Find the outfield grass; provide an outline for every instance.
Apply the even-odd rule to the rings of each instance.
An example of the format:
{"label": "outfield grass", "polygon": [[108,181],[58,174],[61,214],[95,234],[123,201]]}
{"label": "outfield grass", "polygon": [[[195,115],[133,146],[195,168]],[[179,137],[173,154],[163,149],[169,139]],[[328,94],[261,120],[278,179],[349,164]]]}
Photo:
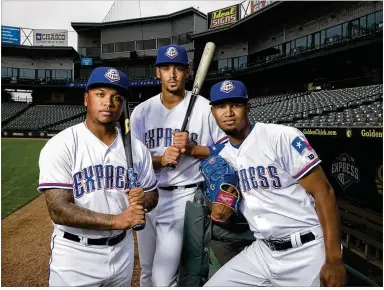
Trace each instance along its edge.
{"label": "outfield grass", "polygon": [[14,211],[36,198],[40,194],[37,192],[39,173],[38,160],[40,152],[47,140],[6,139],[2,138],[1,141],[1,184],[1,213],[2,219]]}

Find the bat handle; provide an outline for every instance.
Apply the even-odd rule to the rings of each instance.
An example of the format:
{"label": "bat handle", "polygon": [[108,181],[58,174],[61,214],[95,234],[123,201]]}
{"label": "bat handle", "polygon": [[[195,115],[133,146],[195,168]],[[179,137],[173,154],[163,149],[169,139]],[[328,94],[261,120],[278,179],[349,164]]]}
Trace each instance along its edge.
{"label": "bat handle", "polygon": [[[189,135],[188,131],[186,131],[187,120],[189,119],[186,118],[183,123],[182,128],[180,132],[187,132]],[[166,166],[166,170],[169,171],[174,170],[176,167],[176,165],[172,164],[167,164]]]}
{"label": "bat handle", "polygon": [[[129,188],[133,188],[136,187],[137,183],[136,182],[136,177],[134,171],[135,170],[131,167],[132,168],[128,168],[128,186]],[[145,228],[145,224],[140,224],[132,226],[133,230],[138,231],[143,230]],[[145,219],[145,216],[144,217]]]}
{"label": "bat handle", "polygon": [[176,167],[176,165],[172,164],[167,164],[166,166],[166,170],[174,170]]}
{"label": "bat handle", "polygon": [[140,225],[136,225],[132,227],[133,230],[138,231],[143,230],[145,228],[145,224],[138,224]]}

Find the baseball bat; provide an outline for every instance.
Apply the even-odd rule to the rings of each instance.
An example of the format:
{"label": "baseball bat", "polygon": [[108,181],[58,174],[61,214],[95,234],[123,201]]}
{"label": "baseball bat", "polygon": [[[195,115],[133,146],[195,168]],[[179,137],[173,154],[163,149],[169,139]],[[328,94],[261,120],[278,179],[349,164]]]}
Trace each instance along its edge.
{"label": "baseball bat", "polygon": [[[194,106],[197,97],[199,93],[204,81],[212,59],[216,47],[213,42],[207,42],[204,49],[199,65],[198,69],[196,73],[190,101],[187,110],[181,129],[181,132],[185,132],[187,126],[190,119],[190,116]],[[170,170],[175,169],[176,166],[173,164],[167,164],[167,168]]]}
{"label": "baseball bat", "polygon": [[[133,188],[137,186],[137,182],[136,177],[133,166],[132,152],[131,143],[130,118],[128,107],[128,100],[124,97],[123,108],[123,112],[124,118],[120,118],[120,125],[122,136],[125,152],[127,163],[127,177],[128,177],[125,188]],[[133,226],[133,230],[139,231],[145,228],[145,224],[141,224]]]}

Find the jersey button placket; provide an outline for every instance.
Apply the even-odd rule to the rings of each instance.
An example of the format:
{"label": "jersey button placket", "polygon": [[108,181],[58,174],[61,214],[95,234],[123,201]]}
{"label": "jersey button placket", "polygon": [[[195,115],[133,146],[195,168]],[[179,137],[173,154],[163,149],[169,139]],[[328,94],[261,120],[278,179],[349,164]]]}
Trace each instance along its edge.
{"label": "jersey button placket", "polygon": [[[106,167],[106,166],[110,164],[110,159],[109,154],[110,148],[107,148],[105,151],[103,158],[103,166],[105,171],[107,170]],[[113,195],[111,191],[105,188],[104,187],[104,192],[106,195],[107,196],[112,197]],[[105,178],[104,177],[104,182],[106,182]],[[105,185],[106,187],[106,184]]]}

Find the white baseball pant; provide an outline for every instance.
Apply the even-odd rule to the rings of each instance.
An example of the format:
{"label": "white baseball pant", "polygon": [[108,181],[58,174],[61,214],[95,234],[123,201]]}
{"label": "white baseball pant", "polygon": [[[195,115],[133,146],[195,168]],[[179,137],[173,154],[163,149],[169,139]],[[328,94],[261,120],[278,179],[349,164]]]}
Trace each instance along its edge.
{"label": "white baseball pant", "polygon": [[261,240],[257,240],[251,245],[247,247],[218,270],[203,287],[213,287],[226,286],[230,287],[251,286],[264,286],[271,287],[287,286],[291,287],[308,286],[313,286],[320,287],[320,271],[325,262],[325,250],[321,227],[317,227],[312,230],[315,235],[315,240],[309,242],[299,246],[283,251],[273,251]]}
{"label": "white baseball pant", "polygon": [[196,190],[202,190],[196,186],[192,188],[178,189],[171,191],[158,188],[159,194],[159,199],[157,207],[152,211],[146,215],[146,225],[145,229],[137,232],[139,255],[141,270],[140,287],[147,287],[158,286],[167,287],[176,286],[178,269],[181,255],[183,234],[185,210],[186,202],[193,200]]}
{"label": "white baseball pant", "polygon": [[134,254],[134,245],[132,231],[128,231],[126,237],[119,244],[112,246],[103,246],[87,245],[81,242],[76,242],[63,238],[63,232],[59,230],[55,230],[52,236],[51,243],[51,257],[49,271],[49,287],[63,286],[78,287],[130,287],[133,272]]}

